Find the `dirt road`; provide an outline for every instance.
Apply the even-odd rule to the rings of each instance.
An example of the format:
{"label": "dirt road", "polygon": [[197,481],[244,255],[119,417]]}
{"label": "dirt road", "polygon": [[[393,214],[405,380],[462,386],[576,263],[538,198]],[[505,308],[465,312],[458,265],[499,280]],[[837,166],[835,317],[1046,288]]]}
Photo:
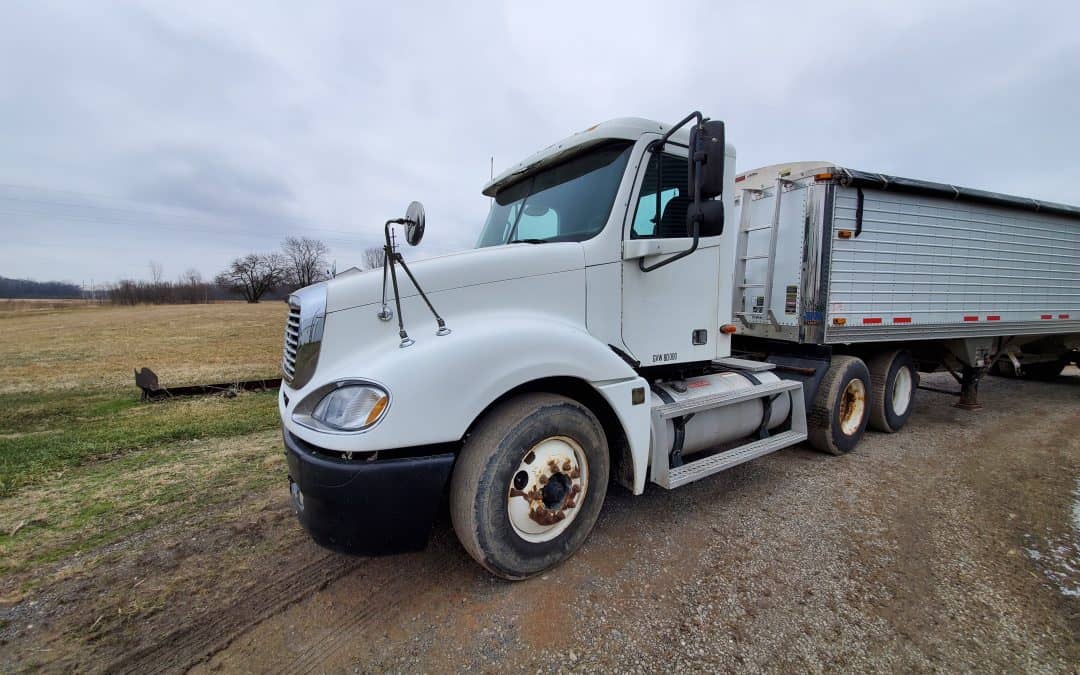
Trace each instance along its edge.
{"label": "dirt road", "polygon": [[[40,666],[119,671],[167,670],[288,672],[493,670],[534,671],[583,670],[1009,670],[1074,672],[1080,659],[1080,373],[1073,367],[1051,384],[989,379],[982,386],[983,410],[974,414],[956,409],[948,397],[921,391],[910,427],[894,435],[869,434],[855,454],[833,459],[799,446],[670,493],[651,485],[641,498],[613,488],[592,537],[573,560],[537,579],[511,584],[492,579],[466,556],[444,518],[426,552],[386,558],[346,557],[318,549],[303,536],[289,514],[284,486],[242,497],[205,522],[164,523],[101,575],[80,576],[77,570],[12,605],[5,614],[0,670]],[[139,600],[139,591],[165,600],[133,621],[88,625],[105,609]],[[252,440],[272,447],[276,440],[264,433]]]}

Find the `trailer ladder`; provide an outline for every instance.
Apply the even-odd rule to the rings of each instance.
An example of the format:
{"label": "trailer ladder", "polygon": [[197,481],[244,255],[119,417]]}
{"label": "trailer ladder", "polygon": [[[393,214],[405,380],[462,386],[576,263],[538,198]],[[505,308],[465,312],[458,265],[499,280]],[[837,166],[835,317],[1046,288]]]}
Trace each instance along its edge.
{"label": "trailer ladder", "polygon": [[755,399],[786,395],[790,396],[789,430],[758,439],[735,448],[676,466],[666,448],[652,447],[651,468],[651,480],[667,489],[673,489],[803,441],[807,438],[805,407],[802,381],[781,380],[753,385],[748,387],[691,400],[660,404],[653,407],[651,411],[654,428],[670,419],[684,418],[698,412]]}
{"label": "trailer ladder", "polygon": [[[771,224],[751,227],[750,220],[750,194],[765,192],[756,188],[742,188],[740,222],[737,242],[734,295],[734,307],[743,308],[734,314],[745,326],[749,327],[752,319],[766,320],[779,329],[779,322],[771,307],[775,259],[778,238],[781,201],[784,184],[794,182],[779,176],[776,181],[775,200]],[[768,255],[748,255],[750,232],[770,230]],[[746,272],[746,263],[753,260],[767,260],[768,265],[764,283],[747,283]],[[748,311],[743,303],[744,292],[749,288],[763,288],[763,304],[760,311]]]}

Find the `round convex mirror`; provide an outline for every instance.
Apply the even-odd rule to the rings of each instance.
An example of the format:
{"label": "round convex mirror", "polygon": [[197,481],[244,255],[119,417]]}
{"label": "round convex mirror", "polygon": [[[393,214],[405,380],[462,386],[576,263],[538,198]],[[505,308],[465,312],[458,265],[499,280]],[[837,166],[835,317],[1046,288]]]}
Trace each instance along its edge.
{"label": "round convex mirror", "polygon": [[405,218],[408,222],[405,225],[405,240],[412,246],[419,244],[423,236],[425,227],[425,214],[424,209],[421,203],[417,201],[412,201],[407,209]]}

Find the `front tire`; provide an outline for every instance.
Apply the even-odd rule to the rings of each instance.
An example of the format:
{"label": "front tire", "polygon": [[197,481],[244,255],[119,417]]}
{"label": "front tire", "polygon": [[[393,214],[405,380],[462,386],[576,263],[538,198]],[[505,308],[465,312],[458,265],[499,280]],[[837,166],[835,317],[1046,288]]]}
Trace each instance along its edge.
{"label": "front tire", "polygon": [[875,355],[867,364],[871,378],[871,391],[870,414],[868,426],[872,429],[888,433],[896,432],[905,425],[912,411],[915,393],[918,383],[918,376],[912,359],[909,353],[903,350],[896,350]]}
{"label": "front tire", "polygon": [[458,458],[451,481],[450,503],[453,526],[464,548],[478,562],[495,575],[513,580],[531,577],[567,559],[578,550],[595,525],[606,494],[610,462],[607,442],[600,423],[590,410],[572,399],[552,394],[532,393],[517,396],[496,406],[484,416],[469,435]]}
{"label": "front tire", "polygon": [[835,356],[818,389],[807,414],[808,438],[811,445],[820,451],[835,455],[846,454],[855,448],[865,431],[869,416],[870,374],[864,362],[853,356]]}

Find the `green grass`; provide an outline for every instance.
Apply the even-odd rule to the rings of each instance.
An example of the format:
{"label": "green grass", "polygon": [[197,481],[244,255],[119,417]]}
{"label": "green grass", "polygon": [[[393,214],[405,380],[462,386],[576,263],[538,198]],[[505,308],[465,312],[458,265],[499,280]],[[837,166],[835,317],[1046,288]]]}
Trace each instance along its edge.
{"label": "green grass", "polygon": [[[234,515],[221,507],[253,495],[260,495],[285,481],[284,460],[275,429],[232,438],[224,437],[173,441],[64,469],[63,480],[23,486],[12,496],[0,499],[0,576],[28,572],[68,557],[87,553],[147,530],[165,522],[175,523],[193,518],[201,522],[227,521]],[[20,581],[23,591],[31,590],[42,578],[34,576]],[[81,568],[101,562],[81,559]]]}
{"label": "green grass", "polygon": [[53,392],[41,394],[0,394],[0,497],[10,496],[17,489],[40,482],[70,468],[97,460],[125,456],[126,463],[156,462],[157,454],[137,452],[176,441],[235,436],[273,428],[278,425],[275,392],[241,394],[235,398],[205,397],[172,400],[155,403],[140,403],[137,396],[112,392],[85,393]]}

